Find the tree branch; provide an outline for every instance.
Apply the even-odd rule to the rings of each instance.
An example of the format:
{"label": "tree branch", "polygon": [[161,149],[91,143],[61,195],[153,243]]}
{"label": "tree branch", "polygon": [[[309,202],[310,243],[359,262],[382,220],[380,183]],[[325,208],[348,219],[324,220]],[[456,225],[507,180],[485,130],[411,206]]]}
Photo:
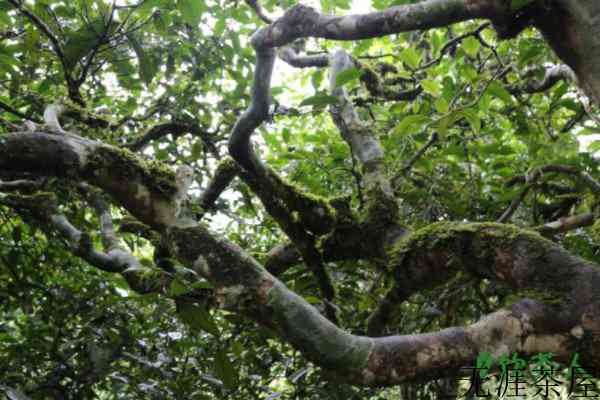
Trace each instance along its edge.
{"label": "tree branch", "polygon": [[506,185],[510,187],[518,183],[534,182],[538,179],[545,173],[553,172],[557,173],[561,173],[574,176],[591,189],[594,194],[600,194],[600,182],[594,179],[591,175],[584,171],[580,171],[578,168],[568,165],[550,164],[537,169],[528,175],[524,175],[516,176],[507,181]]}
{"label": "tree branch", "polygon": [[212,179],[205,190],[202,193],[198,201],[199,205],[205,210],[210,210],[214,208],[214,204],[224,190],[228,187],[231,182],[240,172],[239,167],[232,159],[228,158],[220,162],[217,168]]}
{"label": "tree branch", "polygon": [[333,16],[321,14],[312,8],[301,5],[297,5],[291,8],[280,18],[276,20],[269,26],[261,29],[255,35],[255,43],[262,47],[280,47],[302,37],[312,37],[339,40],[357,40],[383,36],[402,32],[446,26],[454,23],[477,18],[487,18],[501,14],[506,9],[494,1],[466,2],[462,0],[427,0],[420,3],[391,7],[383,11],[359,15]]}
{"label": "tree branch", "polygon": [[34,117],[25,115],[9,105],[1,101],[0,102],[0,108],[18,117],[38,123],[42,123],[42,120],[39,119]]}
{"label": "tree branch", "polygon": [[534,229],[544,236],[556,235],[555,234],[567,232],[579,228],[594,225],[595,217],[593,213],[587,213],[583,214],[577,215],[561,218],[559,220],[547,223]]}
{"label": "tree branch", "polygon": [[[539,300],[526,300],[513,304],[509,309],[499,311],[466,328],[453,328],[429,334],[372,338],[350,335],[328,321],[303,299],[290,291],[239,247],[212,234],[201,225],[182,227],[170,223],[163,231],[176,257],[211,281],[216,289],[221,306],[242,313],[269,327],[315,362],[341,380],[363,385],[392,385],[411,379],[428,379],[446,374],[448,370],[470,365],[480,352],[487,351],[493,354],[516,351],[526,354],[553,352],[562,360],[570,356],[570,344],[577,345],[584,357],[583,361],[595,366],[599,361],[585,356],[597,354],[599,343],[585,339],[600,323],[594,310],[600,309],[596,292],[600,284],[600,273],[598,267],[568,254],[557,246],[535,234],[510,226],[494,224],[463,224],[447,223],[432,225],[412,234],[394,247],[390,263],[395,283],[394,289],[400,293],[429,288],[444,282],[459,271],[467,271],[475,276],[504,282],[517,290],[539,291]],[[111,193],[116,192],[115,185],[124,186],[119,170],[123,165],[94,165],[92,151],[107,150],[96,142],[64,136],[35,134],[5,135],[0,143],[0,169],[60,176],[85,179]],[[51,223],[85,255],[103,267],[120,271],[127,270],[127,263],[111,257],[111,253],[101,253],[88,246],[84,235],[51,208]],[[126,198],[122,191],[116,199],[132,213],[146,215],[150,225],[162,226],[164,220],[160,214],[149,215],[136,209],[140,207],[138,202]],[[132,199],[154,186],[148,183],[144,186],[139,172],[134,169],[127,184],[137,190],[125,192]],[[148,288],[161,291],[169,277],[162,273]],[[35,199],[28,204],[48,204]],[[23,206],[25,202],[20,198],[15,204]],[[86,166],[100,172],[95,175]],[[116,163],[121,159],[111,153]]]}
{"label": "tree branch", "polygon": [[255,12],[260,19],[264,22],[270,25],[273,21],[264,11],[262,7],[258,2],[258,0],[246,0],[246,2]]}
{"label": "tree branch", "polygon": [[194,124],[190,124],[182,122],[169,122],[156,125],[151,128],[142,136],[132,143],[126,145],[124,146],[134,151],[138,151],[142,150],[152,141],[157,140],[169,134],[178,137],[187,133],[190,133],[201,138],[203,142],[211,152],[214,155],[218,158],[218,152],[212,140],[210,140],[208,132],[206,132],[200,127]]}
{"label": "tree branch", "polygon": [[52,48],[59,59],[60,59],[64,66],[64,62],[65,58],[62,47],[60,43],[55,35],[52,31],[39,17],[30,11],[21,3],[17,0],[6,0],[11,4],[22,14],[28,18],[50,41]]}

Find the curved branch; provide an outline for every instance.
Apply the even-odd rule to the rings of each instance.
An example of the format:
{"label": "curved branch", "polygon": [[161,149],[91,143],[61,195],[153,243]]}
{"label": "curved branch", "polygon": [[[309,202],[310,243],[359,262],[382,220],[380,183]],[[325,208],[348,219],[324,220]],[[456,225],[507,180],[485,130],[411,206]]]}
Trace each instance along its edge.
{"label": "curved branch", "polygon": [[390,181],[385,174],[384,152],[375,132],[362,121],[348,97],[346,89],[337,85],[337,78],[339,74],[354,67],[354,61],[344,50],[339,50],[331,56],[330,89],[332,94],[339,102],[331,107],[330,113],[334,122],[344,139],[348,144],[354,157],[358,160],[362,168],[363,177],[362,182],[365,186],[366,206],[364,222],[365,233],[372,237],[377,242],[377,246],[383,249],[386,245],[396,240],[406,232],[398,222],[399,207],[392,191]]}
{"label": "curved branch", "polygon": [[198,202],[200,206],[204,210],[212,210],[216,201],[231,182],[240,172],[239,167],[232,159],[228,158],[220,162],[217,168],[212,179],[205,190],[202,193]]}
{"label": "curved branch", "polygon": [[[600,285],[600,273],[597,267],[573,256],[537,235],[510,226],[493,224],[438,224],[416,232],[396,246],[390,267],[396,280],[396,290],[406,292],[439,284],[458,271],[468,271],[474,275],[504,282],[516,289],[538,291],[540,301],[525,300],[515,304],[508,310],[499,311],[466,328],[453,328],[430,334],[369,338],[349,334],[328,321],[303,299],[292,292],[237,246],[212,234],[201,225],[182,227],[172,224],[164,228],[166,239],[177,258],[197,271],[213,283],[221,306],[235,310],[271,328],[316,363],[344,381],[364,385],[390,385],[413,379],[428,379],[471,364],[479,352],[487,351],[493,354],[516,351],[524,353],[552,352],[565,359],[573,345],[584,355],[597,354],[598,342],[585,339],[600,326],[597,290]],[[85,139],[37,133],[33,134],[5,135],[0,142],[0,169],[8,169],[85,179],[110,192],[115,192],[115,182],[122,185],[120,172],[103,164],[98,175],[88,171],[94,151],[108,147]],[[97,254],[87,246],[83,234],[53,210],[51,220],[53,225],[99,265],[120,270],[127,267],[125,262],[111,263],[111,253]],[[129,184],[138,187],[126,195],[136,198],[154,185],[140,186],[141,177],[134,168]],[[116,199],[132,213],[138,213],[139,202],[125,199],[123,191]],[[148,284],[153,291],[163,287],[168,275],[163,274]],[[152,226],[161,226],[163,221],[160,216],[144,213]],[[585,359],[594,365],[600,360]],[[37,200],[31,204],[45,204]]]}
{"label": "curved branch", "polygon": [[594,224],[595,218],[594,213],[587,213],[583,214],[577,215],[561,218],[559,220],[547,223],[534,229],[544,236],[548,236],[556,234],[567,232],[582,227],[590,226]]}
{"label": "curved branch", "polygon": [[518,183],[534,182],[538,179],[545,173],[553,172],[557,173],[561,173],[574,176],[591,189],[593,193],[597,195],[600,194],[600,183],[585,171],[581,171],[577,168],[573,166],[567,165],[551,164],[539,168],[527,175],[516,176],[507,181],[506,185],[510,187]]}
{"label": "curved branch", "polygon": [[53,49],[55,53],[63,64],[65,67],[65,58],[62,47],[56,36],[46,24],[36,15],[30,11],[22,4],[17,0],[8,0],[18,11],[29,19],[37,28],[41,30],[44,35],[49,39]]}
{"label": "curved branch", "polygon": [[281,59],[290,65],[297,68],[318,67],[327,67],[329,64],[329,54],[307,55],[301,55],[296,52],[291,46],[284,46],[278,51],[278,55],[280,59]]}
{"label": "curved branch", "polygon": [[218,157],[218,152],[214,144],[209,138],[209,134],[196,125],[179,122],[169,122],[167,123],[159,124],[152,127],[143,135],[135,141],[125,146],[133,151],[139,151],[144,149],[150,142],[161,138],[169,134],[178,137],[187,133],[200,137],[212,154]]}
{"label": "curved branch", "polygon": [[[517,303],[507,310],[501,310],[466,328],[453,328],[429,334],[372,338],[351,335],[333,325],[302,299],[288,289],[236,246],[213,237],[202,227],[169,229],[169,237],[182,261],[194,264],[202,274],[215,283],[223,305],[267,325],[311,359],[339,379],[361,385],[390,385],[413,379],[425,379],[443,375],[450,370],[471,365],[478,353],[486,351],[496,355],[516,351],[528,354],[550,350],[564,360],[569,356],[567,344],[577,343],[589,351],[594,344],[575,332],[594,330],[597,320],[594,282],[600,281],[600,274],[594,266],[569,255],[553,244],[535,235],[505,225],[457,224],[442,237],[436,229],[416,233],[397,250],[394,266],[398,284],[411,283],[421,287],[431,287],[462,267],[470,272],[503,281],[518,289],[547,290],[548,280],[552,279],[550,286],[551,294],[544,297],[551,305],[539,301],[525,300]],[[460,263],[448,263],[457,252],[446,249],[466,248],[466,252],[459,259]],[[228,265],[227,271],[217,266]]]}
{"label": "curved branch", "polygon": [[298,38],[310,37],[340,40],[355,40],[373,38],[402,32],[446,26],[454,23],[477,18],[488,18],[504,14],[507,6],[502,6],[502,2],[491,0],[474,1],[456,0],[427,0],[420,3],[391,7],[383,11],[358,15],[334,16],[321,14],[311,7],[297,5],[291,8],[280,18],[275,21],[269,26],[258,31],[256,35],[256,42],[262,47],[279,47],[287,44]]}
{"label": "curved branch", "polygon": [[264,11],[262,7],[258,2],[258,0],[246,0],[246,2],[255,12],[260,19],[264,22],[268,24],[272,23],[273,21]]}
{"label": "curved branch", "polygon": [[575,74],[571,68],[566,65],[565,64],[551,66],[546,68],[544,76],[541,81],[531,81],[527,82],[523,89],[526,93],[536,93],[545,91],[549,89],[557,83],[561,81],[574,82],[578,81]]}
{"label": "curved branch", "polygon": [[[0,202],[14,208],[18,211],[33,215],[38,221],[48,225],[54,231],[58,232],[67,240],[72,252],[100,270],[115,273],[120,273],[125,278],[132,289],[140,293],[161,292],[170,284],[170,278],[160,272],[152,279],[145,279],[143,271],[147,271],[147,268],[143,268],[138,259],[114,242],[108,242],[110,246],[105,253],[95,249],[89,234],[81,231],[71,224],[65,215],[61,214],[58,210],[53,194],[42,193],[37,195],[27,196],[20,196],[4,195],[0,196]],[[106,234],[107,211],[102,209],[103,230]],[[97,203],[101,207],[105,207],[105,204]],[[112,221],[110,225],[112,230]]]}
{"label": "curved branch", "polygon": [[42,176],[52,176],[82,179],[101,188],[129,210],[137,218],[156,229],[162,229],[177,222],[176,214],[177,210],[176,197],[178,190],[174,171],[156,162],[147,162],[134,156],[131,152],[73,135],[59,135],[36,132],[3,135],[0,139],[0,170],[20,172],[25,171]]}

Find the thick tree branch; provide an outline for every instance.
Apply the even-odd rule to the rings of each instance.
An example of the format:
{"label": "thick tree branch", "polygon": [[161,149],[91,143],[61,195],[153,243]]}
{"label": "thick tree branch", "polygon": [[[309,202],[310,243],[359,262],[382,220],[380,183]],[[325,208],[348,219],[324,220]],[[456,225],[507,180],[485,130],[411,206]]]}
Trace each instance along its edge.
{"label": "thick tree branch", "polygon": [[[465,328],[453,328],[430,334],[373,338],[351,335],[333,325],[304,300],[290,291],[240,248],[211,234],[202,226],[179,227],[174,223],[165,227],[166,239],[176,257],[212,282],[221,306],[235,310],[271,328],[305,354],[310,359],[344,381],[365,385],[391,385],[410,379],[425,379],[446,374],[448,370],[471,365],[478,353],[485,351],[495,354],[517,351],[526,354],[552,351],[564,360],[571,346],[577,345],[582,354],[595,355],[597,343],[587,340],[587,333],[598,330],[596,290],[600,285],[600,274],[596,267],[570,255],[552,243],[536,235],[510,226],[489,224],[438,224],[416,232],[395,246],[390,265],[399,294],[439,285],[458,271],[467,271],[476,276],[504,282],[518,290],[540,291],[539,301],[525,300]],[[85,166],[91,163],[93,151],[107,151],[103,145],[82,139],[37,133],[5,136],[0,144],[0,168],[38,173],[42,167],[46,174],[75,177],[86,179],[109,192],[115,191],[113,179],[120,184],[121,174],[107,165],[97,169],[108,169],[98,176],[89,172]],[[98,253],[85,244],[84,235],[58,214],[50,212],[52,224],[95,262],[116,270],[127,269],[125,261],[114,264],[110,253]],[[140,176],[133,172],[130,182],[138,190],[126,193],[131,197],[139,196],[142,188],[149,191],[153,185],[139,186]],[[125,192],[115,198],[132,213],[137,214],[138,202],[125,199]],[[151,225],[162,226],[164,220],[155,214]],[[164,287],[162,277],[150,287]],[[583,361],[594,363],[598,358]],[[30,204],[45,204],[36,200]]]}
{"label": "thick tree branch", "polygon": [[361,165],[363,178],[362,182],[365,189],[366,202],[364,224],[364,232],[369,234],[378,244],[382,249],[388,244],[396,240],[403,235],[404,229],[398,224],[398,206],[385,171],[384,154],[376,132],[371,130],[361,119],[349,99],[345,88],[337,86],[337,78],[339,74],[354,67],[354,63],[350,56],[343,50],[339,50],[331,56],[330,91],[338,99],[338,103],[331,107],[332,118],[343,138],[350,145],[351,152]]}
{"label": "thick tree branch", "polygon": [[73,135],[60,135],[41,133],[5,134],[0,140],[0,170],[19,172],[25,171],[42,176],[52,176],[82,179],[101,188],[129,210],[137,218],[156,229],[161,229],[176,222],[177,205],[175,201],[178,190],[174,172],[166,167],[154,162],[147,162],[135,157],[131,152]]}
{"label": "thick tree branch", "polygon": [[396,33],[446,26],[454,23],[477,18],[487,18],[503,14],[507,7],[493,0],[479,1],[449,0],[428,0],[415,4],[391,7],[383,11],[359,15],[333,16],[321,14],[312,8],[301,5],[297,5],[291,8],[280,18],[275,21],[269,26],[258,31],[255,37],[255,43],[261,47],[279,47],[287,44],[298,38],[311,37],[341,40],[356,40],[384,36]]}
{"label": "thick tree branch", "polygon": [[[216,283],[224,304],[277,330],[282,337],[303,350],[307,357],[328,369],[337,378],[359,384],[382,385],[398,383],[408,379],[423,379],[444,375],[450,369],[457,369],[471,364],[478,353],[485,351],[495,354],[517,351],[528,354],[550,350],[564,360],[568,357],[567,343],[578,343],[591,351],[592,342],[584,340],[584,333],[595,327],[586,315],[599,304],[591,304],[595,291],[593,282],[600,280],[600,275],[592,265],[569,255],[553,244],[536,235],[505,225],[447,224],[418,232],[398,246],[394,263],[397,291],[410,285],[424,288],[439,284],[450,275],[464,269],[475,275],[503,281],[517,289],[551,290],[553,294],[540,296],[553,305],[544,305],[542,301],[523,300],[507,310],[497,312],[466,328],[454,328],[431,334],[387,337],[378,339],[354,336],[344,332],[330,323],[236,247],[213,238],[201,227],[169,230],[179,257],[189,263],[194,263],[203,274]],[[449,257],[456,257],[458,248],[465,250],[455,263],[449,263]],[[229,265],[229,269],[224,271],[216,265]],[[245,292],[238,292],[241,284]],[[254,300],[242,302],[238,298]]]}

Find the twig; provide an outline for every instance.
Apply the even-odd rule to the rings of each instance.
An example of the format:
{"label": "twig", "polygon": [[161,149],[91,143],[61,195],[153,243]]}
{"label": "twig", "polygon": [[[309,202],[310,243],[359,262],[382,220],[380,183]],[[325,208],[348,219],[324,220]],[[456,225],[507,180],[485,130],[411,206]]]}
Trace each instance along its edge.
{"label": "twig", "polygon": [[510,219],[516,211],[521,203],[523,202],[526,196],[531,188],[531,185],[527,185],[520,193],[511,203],[501,216],[498,218],[496,222],[501,223],[505,223],[510,220]]}
{"label": "twig", "polygon": [[246,2],[255,12],[260,19],[264,22],[270,25],[273,21],[273,19],[268,16],[264,11],[262,7],[258,2],[257,0],[246,0]]}
{"label": "twig", "polygon": [[417,70],[421,70],[426,69],[434,65],[439,63],[442,59],[447,51],[455,45],[463,40],[468,37],[471,36],[479,37],[481,31],[482,31],[492,25],[488,22],[481,25],[476,29],[474,30],[458,36],[452,39],[445,44],[440,51],[440,55],[435,59],[421,66],[417,67]]}
{"label": "twig", "polygon": [[30,120],[39,124],[43,123],[43,121],[37,118],[30,116],[25,115],[9,105],[1,101],[0,102],[0,108],[10,113],[26,120]]}
{"label": "twig", "polygon": [[402,169],[402,173],[405,174],[409,172],[412,168],[415,163],[423,156],[426,151],[438,141],[439,137],[438,133],[434,132],[431,136],[427,143],[422,147],[417,152],[406,164]]}

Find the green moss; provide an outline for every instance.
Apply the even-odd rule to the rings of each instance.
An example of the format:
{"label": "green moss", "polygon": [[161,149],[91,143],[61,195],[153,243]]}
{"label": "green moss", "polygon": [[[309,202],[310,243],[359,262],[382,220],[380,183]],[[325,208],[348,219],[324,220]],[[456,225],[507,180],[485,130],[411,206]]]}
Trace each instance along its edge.
{"label": "green moss", "polygon": [[233,158],[229,157],[227,157],[220,161],[220,162],[217,167],[215,172],[215,176],[217,176],[221,173],[224,173],[228,171],[231,172],[237,171],[239,167]]}
{"label": "green moss", "polygon": [[381,86],[381,80],[378,74],[369,66],[363,63],[359,66],[363,72],[360,79],[366,86],[369,92],[373,94],[377,94],[380,90]]}
{"label": "green moss", "polygon": [[377,188],[365,193],[367,201],[366,202],[361,220],[365,222],[377,223],[383,227],[386,227],[397,222],[399,214],[398,205],[395,198],[385,193],[378,188]]}
{"label": "green moss", "polygon": [[503,303],[503,307],[507,307],[513,304],[526,298],[529,299],[538,301],[551,306],[561,306],[565,304],[565,295],[564,293],[548,290],[537,290],[529,288],[528,289],[520,290],[512,293],[506,297]]}
{"label": "green moss", "polygon": [[108,146],[99,146],[90,157],[87,169],[87,173],[96,176],[103,175],[118,176],[123,180],[128,180],[132,181],[139,180],[151,191],[156,191],[170,199],[177,192],[177,188],[175,184],[175,173],[170,168],[159,162],[143,160],[130,151],[125,149],[120,149]]}
{"label": "green moss", "polygon": [[[435,249],[441,249],[446,247],[461,251],[464,247],[464,240],[468,240],[474,247],[479,256],[487,253],[492,249],[500,247],[506,247],[518,239],[524,239],[536,244],[542,244],[540,251],[544,251],[549,246],[553,246],[553,243],[535,232],[522,229],[513,225],[494,223],[471,223],[449,222],[439,222],[427,226],[416,231],[395,245],[391,252],[391,258],[396,261],[389,264],[393,267],[398,266],[403,256],[410,251],[419,251]],[[475,235],[478,240],[474,242]]]}
{"label": "green moss", "polygon": [[2,195],[0,202],[11,206],[26,213],[31,213],[39,218],[44,218],[55,211],[56,205],[56,195],[51,192],[37,192],[30,195],[23,195],[11,193]]}
{"label": "green moss", "polygon": [[600,245],[600,219],[597,219],[592,227],[589,228],[589,232],[591,237],[593,241],[596,245]]}
{"label": "green moss", "polygon": [[285,181],[271,170],[269,170],[269,177],[272,181],[275,192],[275,197],[281,199],[290,213],[297,213],[300,218],[296,222],[300,222],[304,224],[312,231],[317,234],[324,234],[332,230],[336,221],[336,212],[328,199],[310,193],[297,186]]}

